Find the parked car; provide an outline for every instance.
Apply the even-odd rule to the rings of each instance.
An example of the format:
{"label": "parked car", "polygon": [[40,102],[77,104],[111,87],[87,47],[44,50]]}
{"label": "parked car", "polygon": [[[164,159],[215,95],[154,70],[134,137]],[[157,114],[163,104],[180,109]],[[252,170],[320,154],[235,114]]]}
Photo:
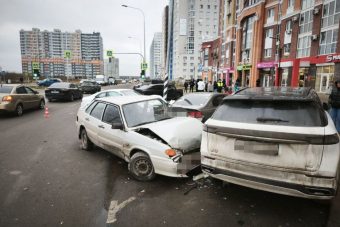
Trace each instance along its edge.
{"label": "parked car", "polygon": [[191,93],[183,96],[176,101],[170,106],[169,110],[173,116],[185,116],[192,117],[196,118],[200,120],[204,123],[208,119],[209,119],[219,105],[222,101],[226,94],[216,93]]}
{"label": "parked car", "polygon": [[48,87],[45,91],[45,95],[49,102],[51,102],[54,100],[67,100],[72,101],[76,99],[82,99],[83,95],[82,92],[75,84],[66,82],[63,82],[59,83],[55,83]]}
{"label": "parked car", "polygon": [[[139,87],[135,87],[134,90],[141,94],[146,95],[158,95],[163,96],[163,91],[164,87],[163,84],[151,84],[147,85],[143,85]],[[171,84],[169,84],[168,89],[167,101],[174,100],[176,100],[182,96],[183,96],[183,90],[181,89],[176,89],[175,85]]]}
{"label": "parked car", "polygon": [[180,118],[170,118],[167,113],[167,104],[163,99],[158,96],[127,96],[123,97],[111,97],[101,98],[94,101],[84,110],[80,108],[77,115],[77,130],[81,145],[84,150],[90,150],[94,144],[110,152],[123,159],[129,163],[129,170],[131,174],[135,179],[143,181],[151,180],[158,174],[173,177],[187,177],[186,173],[200,164],[200,155],[199,150],[201,139],[202,127],[202,123],[196,119],[184,117]]}
{"label": "parked car", "polygon": [[49,78],[45,79],[41,81],[37,82],[38,87],[39,86],[43,86],[47,87],[53,84],[54,83],[58,83],[62,82],[62,80],[57,78]]}
{"label": "parked car", "polygon": [[84,108],[94,100],[94,99],[106,97],[125,96],[136,96],[140,95],[140,94],[131,89],[111,89],[99,92],[98,92],[92,95],[85,97],[82,98],[81,107],[79,108]]}
{"label": "parked car", "polygon": [[32,109],[44,109],[45,103],[44,96],[39,94],[38,92],[26,86],[22,85],[15,85],[13,84],[9,85],[0,85],[0,112],[6,112],[13,113],[18,116],[21,116],[25,110]]}
{"label": "parked car", "polygon": [[202,169],[205,173],[213,177],[229,182],[253,188],[288,195],[316,199],[330,199],[336,195],[339,176],[339,137],[332,120],[329,115],[324,109],[315,91],[309,88],[297,88],[250,88],[239,91],[235,95],[226,97],[210,119],[206,121],[203,132],[201,149]]}
{"label": "parked car", "polygon": [[87,81],[83,81],[80,86],[80,90],[84,93],[91,93],[91,94],[101,91],[101,86],[94,81],[89,81],[89,80]]}

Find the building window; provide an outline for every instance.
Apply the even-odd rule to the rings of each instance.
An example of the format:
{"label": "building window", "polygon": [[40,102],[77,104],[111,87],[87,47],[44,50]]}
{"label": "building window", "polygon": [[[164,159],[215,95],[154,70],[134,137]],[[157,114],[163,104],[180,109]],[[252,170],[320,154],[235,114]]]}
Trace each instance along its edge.
{"label": "building window", "polygon": [[288,0],[288,8],[294,8],[295,0]]}
{"label": "building window", "polygon": [[253,17],[249,17],[245,19],[242,26],[243,30],[242,37],[242,44],[241,42],[242,48],[242,55],[241,57],[242,61],[250,60],[252,51],[251,51],[253,31],[252,28],[253,30],[254,15]]}
{"label": "building window", "polygon": [[274,21],[274,8],[270,8],[272,9],[268,9],[267,14],[267,23],[273,23]]}
{"label": "building window", "polygon": [[322,23],[321,27],[324,28],[335,25],[339,24],[340,16],[340,2],[334,0],[330,2],[325,4],[324,3],[322,19]]}
{"label": "building window", "polygon": [[200,9],[203,9],[203,5],[200,5]]}
{"label": "building window", "polygon": [[306,35],[308,36],[299,37],[298,42],[298,47],[297,58],[306,57],[310,56],[311,39],[311,37],[310,35]]}
{"label": "building window", "polygon": [[325,31],[321,32],[320,39],[320,55],[335,53],[336,51],[337,42],[338,38],[338,29],[332,29]]}
{"label": "building window", "polygon": [[290,20],[286,22],[286,29],[285,27],[286,34],[290,35],[292,30],[292,21]]}
{"label": "building window", "polygon": [[271,57],[272,53],[272,48],[267,48],[269,49],[265,49],[265,52],[264,57],[267,58]]}
{"label": "building window", "polygon": [[284,44],[284,55],[289,55],[290,53],[291,43],[286,43],[288,44]]}
{"label": "building window", "polygon": [[300,14],[300,20],[299,24],[300,28],[300,34],[310,32],[312,31],[313,15],[313,10],[309,10],[309,11],[304,12]]}
{"label": "building window", "polygon": [[303,10],[313,7],[314,3],[314,1],[310,0],[302,0],[302,8],[301,9]]}

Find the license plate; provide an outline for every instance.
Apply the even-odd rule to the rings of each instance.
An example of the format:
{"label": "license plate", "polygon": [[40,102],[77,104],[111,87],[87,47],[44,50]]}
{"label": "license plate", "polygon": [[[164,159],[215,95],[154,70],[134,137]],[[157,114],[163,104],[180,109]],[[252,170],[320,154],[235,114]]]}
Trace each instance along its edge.
{"label": "license plate", "polygon": [[254,154],[265,155],[278,156],[279,146],[278,144],[271,143],[267,143],[252,141],[236,140],[234,146],[234,150],[237,152],[253,153]]}
{"label": "license plate", "polygon": [[59,91],[51,91],[51,93],[59,93]]}

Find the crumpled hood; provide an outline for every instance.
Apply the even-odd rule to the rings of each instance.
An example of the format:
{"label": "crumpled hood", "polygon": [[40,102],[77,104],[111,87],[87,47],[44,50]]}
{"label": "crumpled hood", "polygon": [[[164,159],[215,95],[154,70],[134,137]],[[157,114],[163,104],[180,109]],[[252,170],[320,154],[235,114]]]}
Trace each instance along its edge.
{"label": "crumpled hood", "polygon": [[165,141],[169,144],[168,145],[175,149],[181,150],[185,153],[194,149],[200,148],[203,124],[199,121],[197,119],[185,117],[179,117],[157,122],[141,126],[143,128],[147,128],[152,131]]}

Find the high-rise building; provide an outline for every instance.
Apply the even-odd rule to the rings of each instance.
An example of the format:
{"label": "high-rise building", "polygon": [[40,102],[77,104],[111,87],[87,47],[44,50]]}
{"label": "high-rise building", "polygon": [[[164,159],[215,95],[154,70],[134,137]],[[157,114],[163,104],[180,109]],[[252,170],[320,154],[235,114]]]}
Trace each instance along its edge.
{"label": "high-rise building", "polygon": [[[52,32],[46,31],[41,31],[34,27],[31,31],[20,30],[20,40],[22,63],[22,71],[26,74],[32,75],[33,71],[32,67],[33,63],[38,63],[40,74],[45,77],[56,77],[65,76],[70,77],[93,78],[99,74],[103,74],[103,42],[100,33],[85,34],[78,30],[72,33],[66,32],[62,32],[58,29],[54,29]],[[65,56],[66,51],[70,51],[70,57]]]}
{"label": "high-rise building", "polygon": [[163,34],[160,32],[158,32],[154,34],[154,36],[150,49],[150,78],[157,78],[163,76],[161,75],[162,71],[162,58]]}
{"label": "high-rise building", "polygon": [[202,41],[214,39],[218,37],[219,8],[220,2],[219,0],[202,0],[198,1],[194,0],[169,0],[169,22],[168,26],[169,36],[168,54],[169,72],[171,79],[178,79],[182,78],[187,79],[200,77],[198,73],[200,59],[199,59]]}

